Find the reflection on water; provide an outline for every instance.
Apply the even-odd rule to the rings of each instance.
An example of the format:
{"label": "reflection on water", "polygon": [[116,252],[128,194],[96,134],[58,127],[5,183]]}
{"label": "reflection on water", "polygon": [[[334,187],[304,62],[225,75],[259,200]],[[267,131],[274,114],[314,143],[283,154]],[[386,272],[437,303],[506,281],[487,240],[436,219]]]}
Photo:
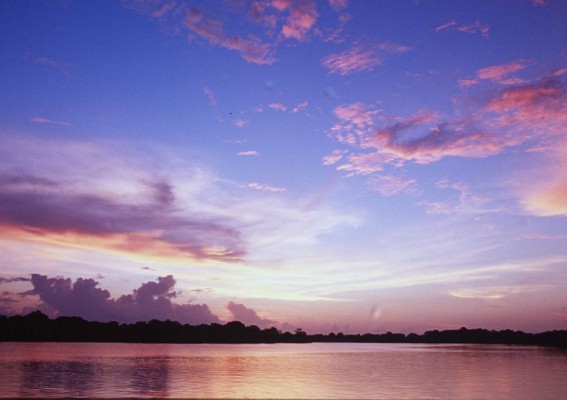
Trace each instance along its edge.
{"label": "reflection on water", "polygon": [[563,398],[567,390],[564,374],[567,369],[567,352],[533,347],[462,345],[352,344],[209,345],[40,343],[0,343],[0,396],[12,397],[168,397],[219,398],[417,398],[504,399]]}

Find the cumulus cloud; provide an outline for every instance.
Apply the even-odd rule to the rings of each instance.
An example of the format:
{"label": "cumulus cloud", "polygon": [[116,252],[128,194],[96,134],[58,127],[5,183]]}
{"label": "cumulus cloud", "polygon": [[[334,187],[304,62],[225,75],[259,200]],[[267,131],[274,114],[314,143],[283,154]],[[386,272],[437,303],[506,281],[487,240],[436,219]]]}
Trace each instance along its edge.
{"label": "cumulus cloud", "polygon": [[289,14],[284,25],[282,26],[281,33],[282,36],[287,39],[292,38],[300,41],[304,41],[308,38],[308,34],[315,24],[319,16],[316,10],[315,3],[308,0],[300,0],[302,1],[295,2],[290,6],[288,6],[289,2],[281,3],[280,1],[271,3],[274,4],[285,4],[284,9],[289,10]]}
{"label": "cumulus cloud", "polygon": [[357,42],[349,49],[340,53],[334,53],[327,56],[322,60],[322,65],[328,69],[331,74],[348,75],[357,72],[371,70],[382,63],[381,55],[389,53],[404,53],[411,49],[406,46],[385,42],[370,44],[364,44]]}
{"label": "cumulus cloud", "polygon": [[78,316],[88,320],[105,322],[114,321],[129,323],[140,321],[148,321],[153,319],[164,320],[168,319],[191,324],[207,324],[220,322],[219,318],[211,312],[207,304],[193,304],[189,303],[179,304],[172,301],[178,294],[173,290],[176,282],[172,275],[160,277],[155,281],[150,281],[142,284],[130,294],[120,296],[116,299],[112,298],[109,291],[98,287],[100,282],[93,279],[78,278],[73,282],[70,278],[56,277],[50,277],[38,274],[31,274],[33,289],[23,294],[38,296],[44,305],[53,310],[55,316]]}
{"label": "cumulus cloud", "polygon": [[274,326],[278,322],[265,318],[261,318],[253,309],[245,307],[243,304],[235,303],[231,301],[225,307],[232,313],[233,319],[241,322],[246,325],[255,325],[262,329],[268,328]]}

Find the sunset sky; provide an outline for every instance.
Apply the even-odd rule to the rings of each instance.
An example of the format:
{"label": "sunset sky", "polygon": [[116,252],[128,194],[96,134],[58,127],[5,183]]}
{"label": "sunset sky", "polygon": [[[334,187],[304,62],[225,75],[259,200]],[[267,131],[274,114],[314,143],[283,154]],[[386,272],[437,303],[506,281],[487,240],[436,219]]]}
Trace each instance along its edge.
{"label": "sunset sky", "polygon": [[188,323],[226,322],[237,318],[247,324],[290,330],[300,327],[309,332],[411,332],[464,327],[537,331],[567,328],[567,2],[562,0],[442,1],[142,0],[108,1],[4,0],[0,6],[0,314],[26,313],[38,308],[50,315],[77,315],[96,320],[176,319]]}

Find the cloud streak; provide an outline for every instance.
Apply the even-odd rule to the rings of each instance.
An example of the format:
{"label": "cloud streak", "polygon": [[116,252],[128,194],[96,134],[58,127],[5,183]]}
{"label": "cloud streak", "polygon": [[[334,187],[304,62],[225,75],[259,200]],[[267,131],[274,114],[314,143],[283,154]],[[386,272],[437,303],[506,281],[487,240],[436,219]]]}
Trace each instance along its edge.
{"label": "cloud streak", "polygon": [[483,38],[487,39],[489,36],[490,28],[487,24],[482,24],[479,20],[466,24],[460,23],[454,20],[447,21],[448,22],[438,26],[434,29],[435,32],[439,32],[450,29],[449,30],[453,29],[463,33],[470,34],[480,34]]}
{"label": "cloud streak", "polygon": [[463,87],[469,87],[477,84],[481,81],[486,80],[505,85],[518,84],[523,82],[521,79],[512,77],[509,75],[527,68],[527,62],[520,60],[503,64],[495,65],[479,69],[476,73],[476,79],[464,79],[459,81],[459,85]]}
{"label": "cloud streak", "polygon": [[222,21],[206,15],[202,11],[195,9],[190,9],[187,13],[182,23],[188,30],[196,34],[210,43],[227,49],[237,51],[246,61],[257,64],[272,64],[276,59],[271,55],[272,50],[268,44],[262,43],[260,39],[253,35],[249,35],[245,38],[238,36],[227,36],[224,30],[224,25]]}
{"label": "cloud streak", "polygon": [[71,124],[67,122],[52,120],[46,118],[40,117],[32,117],[30,121],[42,124],[49,124],[63,126],[70,126]]}

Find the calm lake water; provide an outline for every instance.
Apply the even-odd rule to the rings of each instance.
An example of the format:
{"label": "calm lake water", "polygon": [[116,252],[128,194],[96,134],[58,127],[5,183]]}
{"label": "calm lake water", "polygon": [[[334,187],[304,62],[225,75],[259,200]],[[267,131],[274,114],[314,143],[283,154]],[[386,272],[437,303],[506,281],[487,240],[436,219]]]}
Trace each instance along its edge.
{"label": "calm lake water", "polygon": [[209,345],[75,343],[0,343],[0,397],[136,397],[217,398],[276,398],[469,399],[567,399],[567,352],[556,349],[493,345],[339,344]]}

